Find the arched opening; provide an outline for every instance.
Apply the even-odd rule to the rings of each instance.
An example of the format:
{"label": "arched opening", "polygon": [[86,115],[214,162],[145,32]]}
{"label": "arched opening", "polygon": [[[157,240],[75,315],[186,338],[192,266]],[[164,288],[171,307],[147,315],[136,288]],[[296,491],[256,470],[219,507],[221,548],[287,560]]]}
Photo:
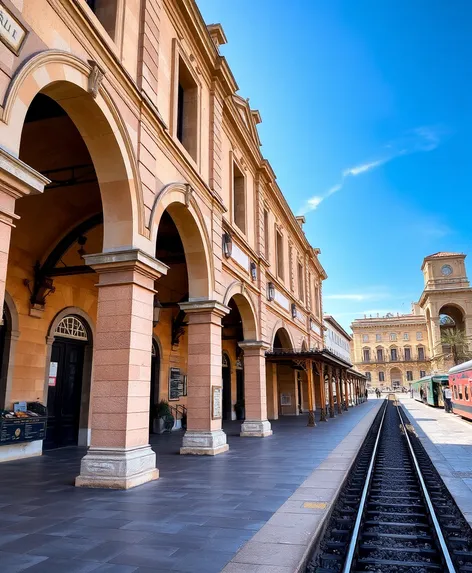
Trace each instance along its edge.
{"label": "arched opening", "polygon": [[400,369],[398,368],[392,368],[390,371],[390,388],[393,390],[401,388],[403,385],[403,375]]}
{"label": "arched opening", "polygon": [[47,398],[48,418],[46,438],[44,442],[44,448],[49,449],[64,446],[75,445],[79,444],[79,428],[81,424],[81,417],[88,416],[88,393],[83,395],[86,347],[91,345],[91,335],[90,330],[81,317],[70,314],[61,319],[55,328],[50,360],[48,370],[48,387]]}
{"label": "arched opening", "polygon": [[[470,342],[466,335],[464,314],[463,310],[456,305],[452,304],[447,304],[442,307],[439,312],[439,316],[440,334],[441,338],[440,343],[440,350],[446,360],[450,360],[455,365],[470,359],[471,351],[470,346]],[[418,352],[421,352],[418,347]]]}
{"label": "arched opening", "polygon": [[222,412],[223,416],[222,417],[224,421],[231,420],[232,418],[232,412],[231,379],[232,375],[231,366],[231,361],[229,357],[227,352],[223,352],[222,359],[222,382],[223,390],[222,407],[223,411]]}
{"label": "arched opening", "polygon": [[285,328],[281,326],[275,333],[273,342],[273,346],[274,350],[288,350],[292,349],[292,344],[290,336]]}
{"label": "arched opening", "polygon": [[[301,406],[299,400],[299,379],[302,384],[302,377],[298,370],[293,369],[290,365],[281,363],[276,365],[271,366],[276,369],[276,383],[277,389],[278,411],[280,415],[299,415]],[[282,326],[275,331],[273,341],[273,350],[291,350],[293,347],[292,341],[286,328]],[[268,388],[268,393],[272,390]]]}
{"label": "arched opening", "polygon": [[0,327],[0,408],[5,408],[9,405],[10,401],[11,386],[16,346],[16,342],[19,336],[18,323],[18,316],[14,302],[8,292],[5,292],[5,299],[3,311],[3,323]]}
{"label": "arched opening", "polygon": [[[245,414],[245,406],[244,399],[245,395],[244,380],[244,353],[242,349],[238,344],[245,339],[244,332],[244,322],[240,310],[240,304],[244,309],[244,299],[238,304],[236,301],[236,297],[232,297],[227,304],[230,309],[229,313],[222,318],[222,347],[228,358],[235,365],[234,370],[230,370],[230,378],[225,382],[223,378],[223,404],[225,408],[223,419],[228,420],[233,419],[233,409],[234,411],[234,417],[238,420],[244,420]],[[227,376],[227,372],[223,371],[223,374]]]}
{"label": "arched opening", "polygon": [[158,429],[155,426],[154,420],[157,420],[156,411],[157,405],[159,401],[160,389],[160,350],[157,342],[154,338],[152,342],[151,356],[150,399],[150,433],[157,433]]}

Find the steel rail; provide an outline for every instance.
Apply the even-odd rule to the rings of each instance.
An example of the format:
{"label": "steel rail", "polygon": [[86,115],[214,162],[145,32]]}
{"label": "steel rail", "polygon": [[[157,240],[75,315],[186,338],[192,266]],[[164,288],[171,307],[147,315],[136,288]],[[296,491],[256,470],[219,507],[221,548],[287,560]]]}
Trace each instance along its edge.
{"label": "steel rail", "polygon": [[438,540],[446,562],[448,573],[457,573],[453,563],[448,549],[434,509],[420,468],[409,437],[401,412],[400,408],[397,404],[397,410],[407,441],[409,448],[417,473],[421,486],[433,523]]}
{"label": "steel rail", "polygon": [[349,573],[351,569],[360,528],[361,521],[363,516],[367,495],[370,485],[375,460],[384,420],[388,405],[388,401],[385,401],[383,413],[372,454],[367,474],[355,523],[346,559],[342,573]]}

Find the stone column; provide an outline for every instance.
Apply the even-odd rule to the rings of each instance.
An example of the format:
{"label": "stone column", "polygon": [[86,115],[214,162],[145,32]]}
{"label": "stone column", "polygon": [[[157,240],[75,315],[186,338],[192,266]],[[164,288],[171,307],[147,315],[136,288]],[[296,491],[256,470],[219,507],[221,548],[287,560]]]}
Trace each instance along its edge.
{"label": "stone column", "polygon": [[337,411],[340,416],[342,413],[342,394],[340,380],[339,374],[339,370],[336,368],[334,368],[334,373],[336,390],[337,400]]}
{"label": "stone column", "polygon": [[332,387],[333,380],[332,373],[332,367],[328,365],[328,382],[329,404],[329,416],[331,418],[335,418],[334,407],[333,385]]}
{"label": "stone column", "polygon": [[188,314],[188,368],[187,429],[185,433],[180,451],[181,454],[209,455],[216,455],[227,451],[229,447],[226,440],[226,435],[222,429],[222,363],[221,320],[223,316],[229,312],[229,308],[213,300],[205,300],[192,302],[181,303],[180,308]]}
{"label": "stone column", "polygon": [[348,382],[347,373],[346,371],[344,374],[344,384],[345,404],[345,410],[347,411],[349,407],[350,403],[349,396]]}
{"label": "stone column", "polygon": [[267,393],[267,398],[268,416],[270,419],[277,420],[278,418],[278,397],[277,374],[277,364],[271,361],[266,367]]}
{"label": "stone column", "polygon": [[80,475],[76,479],[76,486],[127,489],[158,478],[159,474],[156,465],[156,456],[149,444],[149,413],[153,304],[155,279],[167,272],[167,266],[138,249],[85,256],[86,263],[99,274],[97,323],[94,344],[94,367],[91,391],[91,446],[81,463]]}
{"label": "stone column", "polygon": [[241,427],[240,437],[266,437],[272,435],[271,425],[267,418],[266,372],[266,363],[265,352],[271,346],[261,341],[244,341],[238,344],[244,351],[245,419]]}
{"label": "stone column", "polygon": [[42,193],[45,186],[51,181],[17,158],[0,148],[0,325],[3,321],[3,310],[6,278],[11,234],[11,229],[15,226],[14,222],[20,218],[14,213],[16,200],[29,195]]}
{"label": "stone column", "polygon": [[311,360],[307,360],[306,363],[307,387],[308,397],[309,412],[308,413],[308,421],[307,425],[310,427],[316,427],[315,416],[315,400],[314,385],[313,364]]}

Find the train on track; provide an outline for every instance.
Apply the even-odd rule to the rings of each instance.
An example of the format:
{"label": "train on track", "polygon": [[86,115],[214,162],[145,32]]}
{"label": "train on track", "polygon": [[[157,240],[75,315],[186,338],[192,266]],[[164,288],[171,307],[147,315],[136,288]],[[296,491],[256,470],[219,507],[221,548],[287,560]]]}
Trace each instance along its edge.
{"label": "train on track", "polygon": [[417,381],[412,382],[411,387],[413,398],[434,407],[444,407],[443,390],[449,383],[449,378],[447,374],[425,376]]}
{"label": "train on track", "polygon": [[452,400],[453,412],[469,420],[472,420],[472,360],[454,367],[449,370],[449,385],[452,391]]}

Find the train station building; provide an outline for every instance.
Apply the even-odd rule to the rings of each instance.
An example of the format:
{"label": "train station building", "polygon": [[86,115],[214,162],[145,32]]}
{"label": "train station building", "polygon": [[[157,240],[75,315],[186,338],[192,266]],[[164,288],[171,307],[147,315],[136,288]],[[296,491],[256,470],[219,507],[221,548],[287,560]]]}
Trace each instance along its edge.
{"label": "train station building", "polygon": [[[351,326],[353,331],[353,351],[352,360],[357,370],[362,372],[368,377],[368,387],[384,389],[408,388],[410,382],[434,373],[446,373],[455,363],[451,345],[444,344],[443,333],[460,331],[464,332],[469,341],[472,334],[472,290],[468,278],[465,263],[466,254],[449,252],[438,252],[424,258],[421,268],[424,279],[424,288],[418,301],[412,304],[412,312],[407,314],[388,314],[384,316],[366,316],[353,322]],[[461,362],[469,358],[463,356]]]}
{"label": "train station building", "polygon": [[270,419],[309,411],[309,423],[324,420],[361,400],[366,379],[323,345],[322,283],[327,276],[303,230],[304,219],[292,214],[269,163],[261,153],[257,127],[262,117],[238,92],[238,85],[218,47],[227,42],[220,24],[206,26],[193,0],[142,2],[138,0],[79,0],[75,2],[6,0],[2,2],[0,108],[0,303],[4,308],[1,332],[0,406],[10,410],[15,403],[42,403],[49,409],[46,439],[0,445],[0,461],[40,455],[43,447],[89,446],[75,485],[126,489],[157,478],[156,456],[148,442],[160,400],[168,401],[177,418],[187,419],[180,453],[217,455],[229,449],[222,421],[241,419],[241,437],[263,438],[272,434]]}

